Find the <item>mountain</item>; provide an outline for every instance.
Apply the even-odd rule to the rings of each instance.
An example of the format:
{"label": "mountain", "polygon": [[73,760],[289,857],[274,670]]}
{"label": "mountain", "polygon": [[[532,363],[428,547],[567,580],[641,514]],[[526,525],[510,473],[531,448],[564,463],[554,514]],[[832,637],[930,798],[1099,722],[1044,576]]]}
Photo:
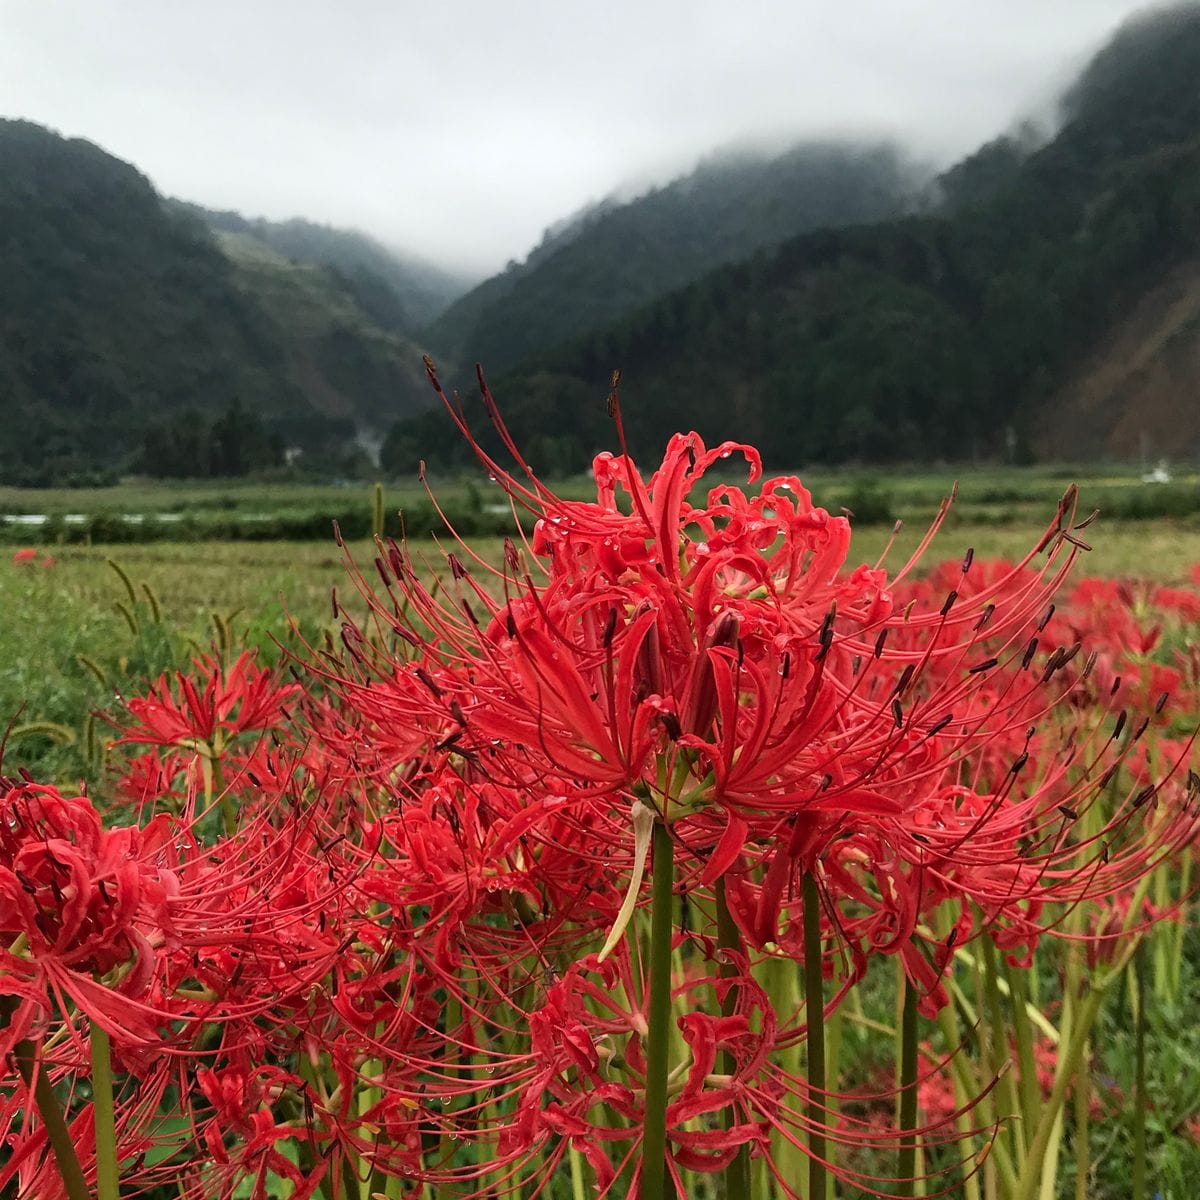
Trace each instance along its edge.
{"label": "mountain", "polygon": [[[1123,26],[1063,97],[1061,127],[1041,146],[1023,133],[995,140],[940,179],[934,211],[865,225],[811,232],[710,273],[610,324],[491,377],[508,425],[543,470],[577,470],[614,437],[603,406],[610,371],[622,368],[625,423],[634,452],[650,460],[673,430],[695,428],[708,439],[737,438],[761,444],[774,463],[999,459],[1012,454],[1067,460],[1129,448],[1114,429],[1139,425],[1138,407],[1153,390],[1158,430],[1176,429],[1175,454],[1198,453],[1195,390],[1182,375],[1195,358],[1192,277],[1182,265],[1200,260],[1200,7],[1190,4],[1150,13]],[[398,426],[384,451],[395,470],[410,470],[415,450],[431,462],[461,457],[463,449],[439,413]],[[1112,350],[1136,345],[1140,376]]]}
{"label": "mountain", "polygon": [[458,363],[482,361],[502,370],[565,340],[608,325],[635,308],[693,280],[720,264],[739,260],[808,229],[873,221],[900,213],[911,201],[926,177],[891,145],[810,141],[775,155],[736,149],[712,156],[688,175],[626,202],[610,197],[547,231],[541,244],[522,262],[487,280],[452,304],[425,332],[423,339],[437,355]]}
{"label": "mountain", "polygon": [[455,300],[474,284],[476,280],[448,272],[415,256],[391,250],[376,239],[355,230],[338,229],[297,218],[276,223],[263,218],[247,218],[236,212],[210,210],[184,201],[173,202],[219,233],[239,234],[254,239],[283,257],[300,264],[324,267],[334,273],[367,314],[382,327],[412,336],[439,316]]}
{"label": "mountain", "polygon": [[[3,120],[0,124],[0,387],[6,419],[0,427],[0,477],[12,482],[61,481],[98,469],[111,473],[140,462],[153,468],[165,442],[154,439],[164,426],[185,435],[179,453],[195,451],[195,428],[227,438],[229,428],[245,426],[247,442],[305,447],[312,453],[336,454],[340,444],[377,436],[398,418],[428,405],[428,390],[419,377],[419,354],[413,344],[376,324],[344,281],[324,268],[298,266],[278,256],[255,261],[245,253],[226,255],[205,225],[163,202],[142,174],[89,142],[65,138],[29,122]],[[210,469],[196,460],[195,474]]]}

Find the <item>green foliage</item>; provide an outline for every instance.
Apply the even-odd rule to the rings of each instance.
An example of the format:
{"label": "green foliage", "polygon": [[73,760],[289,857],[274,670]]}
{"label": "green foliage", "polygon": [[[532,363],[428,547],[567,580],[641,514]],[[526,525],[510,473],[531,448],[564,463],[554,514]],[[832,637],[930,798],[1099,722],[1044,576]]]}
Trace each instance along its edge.
{"label": "green foliage", "polygon": [[[1183,988],[1179,999],[1159,999],[1147,987],[1147,1093],[1152,1104],[1146,1118],[1149,1193],[1165,1200],[1191,1200],[1200,1168],[1200,1143],[1194,1117],[1200,1105],[1200,1079],[1195,1066],[1200,1054],[1200,1028],[1194,1019],[1200,1000],[1200,985],[1195,964],[1200,960],[1200,938],[1194,925],[1189,931],[1181,964]],[[1120,1003],[1110,1005],[1094,1043],[1093,1084],[1100,1112],[1091,1124],[1091,1175],[1085,1193],[1094,1200],[1123,1200],[1131,1194],[1131,1174],[1136,1106],[1133,1102],[1135,1067],[1128,988]],[[1074,1197],[1073,1159],[1065,1155],[1062,1194]]]}
{"label": "green foliage", "polygon": [[180,478],[241,476],[253,470],[283,464],[283,448],[279,434],[270,437],[257,414],[247,411],[236,398],[217,416],[208,421],[195,411],[185,411],[170,421],[149,427],[144,434],[138,470],[147,476]]}

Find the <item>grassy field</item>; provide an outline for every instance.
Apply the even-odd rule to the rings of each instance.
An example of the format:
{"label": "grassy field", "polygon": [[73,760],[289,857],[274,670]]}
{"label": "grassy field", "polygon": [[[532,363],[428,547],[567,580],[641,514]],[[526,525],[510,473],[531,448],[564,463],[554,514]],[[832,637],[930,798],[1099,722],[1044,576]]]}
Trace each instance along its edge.
{"label": "grassy field", "polygon": [[[225,540],[327,540],[331,520],[337,517],[349,536],[366,536],[372,527],[373,488],[363,483],[128,482],[115,487],[86,489],[0,489],[0,541],[20,545],[32,540],[68,544]],[[844,506],[853,511],[860,525],[890,525],[894,519],[924,524],[950,488],[959,483],[954,520],[964,524],[1011,525],[1035,521],[1050,510],[1069,482],[1079,484],[1082,504],[1116,520],[1153,520],[1169,517],[1200,523],[1200,474],[1178,474],[1169,483],[1145,484],[1136,470],[1050,466],[1018,468],[958,468],[879,471],[819,469],[799,472],[819,503],[835,511]],[[499,489],[479,475],[430,479],[436,498],[459,526],[473,535],[503,533],[511,520]],[[388,531],[400,532],[399,509],[409,534],[422,537],[441,527],[428,494],[416,480],[383,486]],[[586,497],[590,492],[589,481],[579,476],[554,485],[566,497]],[[745,479],[730,470],[728,480],[740,485]]]}

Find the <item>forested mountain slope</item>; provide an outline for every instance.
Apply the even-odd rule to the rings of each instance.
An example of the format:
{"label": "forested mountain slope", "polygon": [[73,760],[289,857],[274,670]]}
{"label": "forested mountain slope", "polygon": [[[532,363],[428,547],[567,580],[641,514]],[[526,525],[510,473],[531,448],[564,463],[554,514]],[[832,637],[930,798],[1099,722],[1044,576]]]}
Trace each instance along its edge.
{"label": "forested mountain slope", "polygon": [[476,281],[441,269],[425,260],[390,249],[376,239],[356,230],[339,229],[298,218],[282,221],[245,217],[235,212],[219,212],[181,201],[173,201],[217,232],[239,234],[259,242],[282,257],[298,264],[328,268],[375,322],[382,327],[412,336],[431,322]]}
{"label": "forested mountain slope", "polygon": [[486,361],[500,370],[572,337],[604,327],[634,309],[724,263],[739,260],[807,229],[874,221],[901,212],[927,178],[891,145],[818,142],[798,144],[784,153],[772,155],[746,150],[724,152],[701,163],[692,173],[627,202],[605,200],[550,231],[527,260],[486,281],[455,302],[424,334],[432,352],[456,362]]}
{"label": "forested mountain slope", "polygon": [[[263,447],[295,445],[332,455],[343,444],[384,431],[395,419],[429,405],[415,346],[378,327],[338,277],[311,267],[302,303],[289,303],[280,282],[298,269],[286,262],[252,265],[224,254],[204,225],[164,203],[140,172],[84,140],[68,140],[27,121],[0,121],[0,396],[5,419],[0,425],[0,477],[13,482],[62,481],[99,470],[116,471],[145,462],[148,433],[156,450],[148,465],[157,467],[168,444],[196,461],[175,463],[170,472],[203,474],[227,468],[200,460],[208,451],[190,435],[198,428],[211,433],[229,413],[244,421],[247,451],[271,457]],[[189,434],[182,443],[156,436],[171,430]]]}
{"label": "forested mountain slope", "polygon": [[[623,369],[626,423],[634,450],[648,458],[676,428],[697,428],[710,439],[733,437],[760,443],[776,463],[997,458],[1014,452],[1067,459],[1115,445],[1102,428],[1078,432],[1050,420],[1117,324],[1183,262],[1200,255],[1200,8],[1191,4],[1150,14],[1127,25],[1091,62],[1063,99],[1063,123],[1055,138],[1036,150],[1019,138],[996,140],[943,178],[943,202],[930,214],[801,235],[745,261],[716,270],[607,327],[492,377],[509,424],[543,470],[575,470],[612,439],[603,401],[612,368]],[[407,469],[419,449],[426,459],[454,458],[463,452],[448,425],[433,412],[393,431],[385,456],[396,469]],[[1159,397],[1167,423],[1195,407],[1195,392],[1181,388]],[[1110,411],[1104,421],[1133,420]]]}

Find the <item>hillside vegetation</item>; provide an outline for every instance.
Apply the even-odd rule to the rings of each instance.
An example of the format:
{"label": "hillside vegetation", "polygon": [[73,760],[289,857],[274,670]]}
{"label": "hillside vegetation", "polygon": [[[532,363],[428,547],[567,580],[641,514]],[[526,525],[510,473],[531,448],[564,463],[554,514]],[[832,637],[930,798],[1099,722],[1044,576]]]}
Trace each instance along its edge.
{"label": "hillside vegetation", "polygon": [[777,156],[742,150],[715,155],[687,175],[626,203],[610,198],[552,229],[524,263],[515,264],[458,299],[425,333],[424,339],[434,353],[456,362],[484,361],[502,370],[571,337],[606,326],[632,309],[693,280],[722,263],[736,261],[808,229],[873,221],[895,215],[911,202],[925,177],[892,146],[832,142],[800,144]]}
{"label": "hillside vegetation", "polygon": [[[1091,62],[1063,99],[1061,129],[1036,150],[1024,136],[996,139],[943,178],[937,210],[873,224],[812,232],[711,273],[593,333],[492,376],[509,426],[543,471],[577,469],[613,438],[604,403],[611,369],[624,370],[624,417],[634,451],[646,458],[677,428],[696,428],[711,440],[732,437],[762,444],[775,462],[1022,459],[1037,453],[1060,460],[1126,447],[1109,432],[1118,424],[1139,425],[1136,390],[1104,412],[1079,407],[1075,384],[1116,336],[1117,325],[1200,248],[1200,7],[1187,5],[1131,21]],[[435,413],[394,430],[384,457],[397,470],[410,469],[416,457],[451,460],[463,450],[442,416]],[[1167,449],[1181,457],[1198,453],[1194,389],[1161,388],[1159,426],[1178,430]],[[1159,349],[1176,354],[1180,344],[1167,338]],[[1179,337],[1195,337],[1184,321]]]}
{"label": "hillside vegetation", "polygon": [[[285,445],[331,455],[429,403],[415,346],[378,326],[341,278],[323,269],[223,252],[207,228],[192,217],[164,205],[147,180],[132,167],[83,140],[68,140],[27,121],[0,121],[0,388],[6,419],[0,427],[0,477],[10,482],[62,481],[118,472],[132,466],[200,475],[270,462]],[[246,444],[232,457],[212,450],[231,431]]]}
{"label": "hillside vegetation", "polygon": [[235,212],[218,212],[176,200],[177,205],[220,234],[238,235],[238,245],[254,241],[294,264],[325,268],[375,322],[387,330],[413,335],[438,316],[475,281],[441,269],[435,265],[388,248],[374,238],[358,231],[334,228],[297,218],[279,222],[258,218],[248,219]]}

